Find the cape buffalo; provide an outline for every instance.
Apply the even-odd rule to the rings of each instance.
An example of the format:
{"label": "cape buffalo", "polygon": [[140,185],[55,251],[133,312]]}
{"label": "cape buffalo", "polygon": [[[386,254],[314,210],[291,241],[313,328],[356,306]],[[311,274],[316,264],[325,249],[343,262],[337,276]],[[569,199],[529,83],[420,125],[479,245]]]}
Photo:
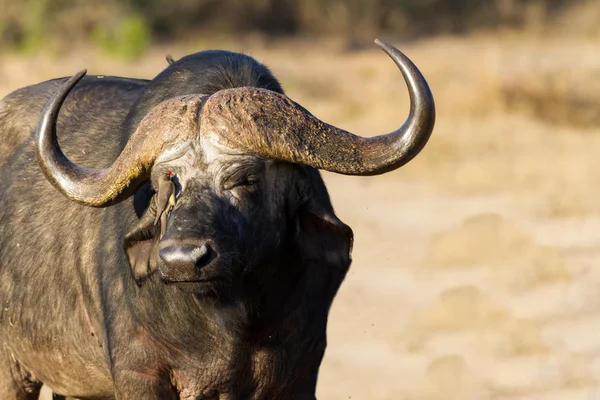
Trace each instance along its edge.
{"label": "cape buffalo", "polygon": [[68,79],[51,80],[15,91],[0,102],[0,342],[0,399],[35,399],[44,383],[57,394],[85,399],[198,399],[207,400],[260,399],[314,399],[318,373],[326,345],[326,326],[330,306],[348,270],[353,237],[351,229],[336,217],[319,169],[350,175],[376,175],[397,169],[415,157],[425,145],[434,127],[434,101],[424,77],[408,58],[391,45],[376,41],[398,66],[407,83],[411,101],[410,116],[398,131],[366,139],[322,122],[284,95],[280,85],[267,68],[246,55],[222,51],[204,51],[173,62],[153,80],[89,76],[83,71]]}

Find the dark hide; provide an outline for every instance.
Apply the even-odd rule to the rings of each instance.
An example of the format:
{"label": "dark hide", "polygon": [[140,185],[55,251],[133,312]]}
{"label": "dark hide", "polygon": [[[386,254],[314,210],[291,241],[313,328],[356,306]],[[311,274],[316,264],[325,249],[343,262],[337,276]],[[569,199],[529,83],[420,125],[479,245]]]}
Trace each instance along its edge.
{"label": "dark hide", "polygon": [[[243,156],[231,156],[209,163],[201,153],[190,153],[188,158],[153,168],[152,179],[128,200],[108,208],[88,208],[69,201],[46,181],[36,161],[33,135],[42,108],[64,79],[58,79],[15,91],[0,102],[0,341],[0,399],[36,399],[43,383],[59,394],[84,399],[314,399],[319,366],[326,347],[326,323],[330,305],[349,268],[353,232],[335,216],[321,175],[315,169]],[[157,103],[175,96],[192,93],[210,94],[223,88],[257,86],[281,92],[281,88],[268,69],[245,55],[209,50],[174,61],[152,81],[125,78],[88,76],[82,80],[68,97],[58,118],[58,138],[63,151],[75,164],[95,168],[106,168],[114,161],[143,116]],[[169,244],[200,237],[210,239],[200,277],[215,276],[215,281],[195,282],[187,264],[178,263],[172,281],[156,250],[171,251]],[[244,167],[228,177],[221,172],[241,163]],[[219,256],[214,261],[206,255],[212,252]]]}

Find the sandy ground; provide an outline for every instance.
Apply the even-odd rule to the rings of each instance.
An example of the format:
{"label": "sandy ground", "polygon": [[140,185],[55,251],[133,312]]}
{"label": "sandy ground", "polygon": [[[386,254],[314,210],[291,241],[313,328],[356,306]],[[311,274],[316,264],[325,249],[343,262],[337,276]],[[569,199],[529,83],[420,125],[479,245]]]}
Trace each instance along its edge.
{"label": "sandy ground", "polygon": [[[596,41],[582,40],[523,41],[518,38],[481,37],[464,39],[441,39],[408,45],[393,42],[415,60],[430,81],[438,105],[438,126],[426,150],[405,168],[385,176],[364,178],[324,174],[338,215],[355,230],[354,264],[332,308],[329,327],[329,345],[321,370],[318,392],[319,399],[424,400],[600,400],[600,269],[596,268],[600,253],[599,164],[594,149],[600,147],[593,106],[583,118],[578,114],[587,104],[597,105],[590,90],[600,72]],[[324,120],[366,136],[393,130],[406,117],[408,102],[403,83],[392,63],[378,50],[344,54],[334,43],[239,44],[234,46],[210,42],[210,46],[246,51],[270,65],[291,96]],[[165,65],[163,56],[170,50],[176,57],[208,46],[201,43],[171,49],[159,48],[134,65],[83,52],[59,60],[37,55],[0,58],[0,95],[23,85],[89,68],[91,73],[152,77]]]}

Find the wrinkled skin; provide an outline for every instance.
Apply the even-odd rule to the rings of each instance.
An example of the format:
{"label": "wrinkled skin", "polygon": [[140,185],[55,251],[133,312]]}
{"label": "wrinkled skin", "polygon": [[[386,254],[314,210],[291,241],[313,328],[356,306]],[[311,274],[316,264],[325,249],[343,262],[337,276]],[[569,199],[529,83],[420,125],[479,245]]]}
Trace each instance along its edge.
{"label": "wrinkled skin", "polygon": [[[352,230],[336,218],[320,174],[312,168],[227,152],[200,141],[161,156],[153,167],[151,180],[130,199],[109,208],[91,208],[75,204],[58,193],[44,178],[35,159],[34,129],[43,106],[64,78],[19,90],[0,102],[0,138],[5,144],[0,153],[0,303],[0,399],[36,399],[43,383],[59,394],[84,399],[314,399],[319,366],[326,346],[326,322],[330,305],[350,265]],[[79,165],[104,169],[114,161],[144,114],[163,99],[190,93],[212,93],[224,87],[257,86],[281,92],[280,86],[266,68],[245,56],[222,52],[205,52],[176,61],[152,81],[89,76],[79,83],[65,102],[58,120],[58,139],[65,154]],[[190,265],[176,249],[191,244],[207,244],[207,253]]]}

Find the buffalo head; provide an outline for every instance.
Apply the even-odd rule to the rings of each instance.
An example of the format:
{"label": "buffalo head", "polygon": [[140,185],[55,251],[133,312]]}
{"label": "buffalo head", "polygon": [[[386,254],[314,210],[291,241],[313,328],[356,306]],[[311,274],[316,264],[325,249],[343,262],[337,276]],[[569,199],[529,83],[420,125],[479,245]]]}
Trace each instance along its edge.
{"label": "buffalo head", "polygon": [[407,57],[389,44],[376,41],[398,66],[408,86],[411,102],[410,116],[400,128],[388,134],[369,138],[363,138],[322,122],[286,96],[266,89],[249,87],[221,90],[209,96],[200,94],[172,98],[154,107],[141,122],[115,163],[107,170],[92,170],[75,165],[66,158],[57,144],[56,121],[61,105],[71,89],[85,74],[85,70],[70,78],[47,104],[37,130],[37,150],[38,160],[47,179],[62,193],[75,202],[94,207],[109,206],[131,196],[146,182],[151,182],[153,195],[137,226],[125,237],[124,246],[135,278],[139,281],[156,269],[165,282],[194,282],[205,291],[214,292],[233,287],[246,272],[281,254],[288,254],[334,267],[345,268],[349,265],[353,231],[335,216],[326,197],[326,192],[316,169],[351,175],[377,175],[399,168],[418,154],[426,143],[433,129],[435,117],[434,102],[426,81],[417,68]]}

